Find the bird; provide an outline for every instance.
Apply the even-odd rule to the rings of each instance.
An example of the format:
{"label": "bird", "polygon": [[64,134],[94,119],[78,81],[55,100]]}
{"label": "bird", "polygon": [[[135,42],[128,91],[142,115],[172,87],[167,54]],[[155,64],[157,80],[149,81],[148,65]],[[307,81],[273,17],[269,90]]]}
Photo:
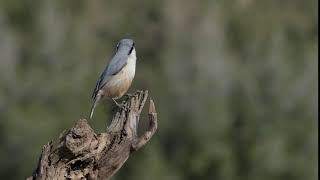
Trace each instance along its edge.
{"label": "bird", "polygon": [[118,43],[116,47],[116,51],[114,55],[109,62],[109,63],[101,74],[97,82],[92,94],[92,104],[90,114],[90,118],[91,120],[93,115],[96,107],[98,103],[102,98],[106,97],[111,98],[114,103],[119,107],[122,106],[115,100],[122,97],[128,90],[131,85],[135,75],[136,65],[136,55],[135,44],[132,39],[121,39]]}

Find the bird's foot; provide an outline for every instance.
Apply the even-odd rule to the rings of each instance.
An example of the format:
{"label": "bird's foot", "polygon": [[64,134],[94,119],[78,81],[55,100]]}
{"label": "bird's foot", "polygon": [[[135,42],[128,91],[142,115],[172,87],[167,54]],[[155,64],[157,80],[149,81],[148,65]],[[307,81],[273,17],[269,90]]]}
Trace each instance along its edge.
{"label": "bird's foot", "polygon": [[123,96],[126,97],[126,101],[127,100],[131,98],[137,96],[134,94],[128,93]]}
{"label": "bird's foot", "polygon": [[125,105],[125,101],[124,101],[120,104],[114,99],[112,97],[113,102],[115,103],[116,107],[123,110],[128,111],[128,109]]}

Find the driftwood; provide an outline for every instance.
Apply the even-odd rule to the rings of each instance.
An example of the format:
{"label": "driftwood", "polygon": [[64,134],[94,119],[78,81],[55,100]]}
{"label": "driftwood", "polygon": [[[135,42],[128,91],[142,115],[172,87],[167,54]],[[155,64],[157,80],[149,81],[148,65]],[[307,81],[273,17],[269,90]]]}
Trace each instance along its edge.
{"label": "driftwood", "polygon": [[29,180],[59,180],[68,179],[72,180],[85,179],[108,179],[114,175],[122,166],[126,161],[131,153],[136,151],[147,143],[156,131],[157,127],[157,116],[154,103],[150,99],[149,112],[149,128],[138,138],[137,131],[140,115],[148,96],[148,91],[138,91],[134,96],[129,98],[124,104],[125,108],[119,109],[115,113],[110,125],[107,129],[105,133],[95,134],[94,130],[91,128],[86,119],[79,119],[72,128],[61,133],[58,139],[50,142],[43,147],[38,166],[32,176],[26,179]]}

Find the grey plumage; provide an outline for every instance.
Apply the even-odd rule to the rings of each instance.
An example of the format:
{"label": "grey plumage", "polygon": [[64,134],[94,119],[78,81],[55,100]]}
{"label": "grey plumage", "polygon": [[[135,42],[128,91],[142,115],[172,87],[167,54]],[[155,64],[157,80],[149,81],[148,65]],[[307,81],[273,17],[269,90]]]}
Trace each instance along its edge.
{"label": "grey plumage", "polygon": [[134,46],[134,42],[130,39],[124,39],[120,41],[117,46],[117,52],[112,59],[109,64],[107,68],[106,75],[113,75],[119,72],[127,62],[128,58],[128,57]]}
{"label": "grey plumage", "polygon": [[95,108],[99,100],[102,98],[103,94],[99,93],[99,91],[103,88],[110,78],[120,72],[122,68],[126,66],[129,56],[134,48],[134,44],[133,40],[129,39],[122,39],[117,45],[117,50],[115,54],[109,63],[100,76],[97,82],[94,90],[92,94],[92,98],[93,102],[91,109],[90,115],[90,119],[91,119]]}

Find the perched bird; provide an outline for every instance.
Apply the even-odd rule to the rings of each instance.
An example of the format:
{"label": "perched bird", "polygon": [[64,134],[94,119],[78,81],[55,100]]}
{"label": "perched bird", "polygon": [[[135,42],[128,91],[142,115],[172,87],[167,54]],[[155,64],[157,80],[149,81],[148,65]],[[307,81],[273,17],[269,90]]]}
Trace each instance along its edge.
{"label": "perched bird", "polygon": [[116,105],[120,107],[116,100],[117,99],[122,97],[126,93],[130,86],[135,75],[136,61],[136,54],[134,41],[130,39],[121,39],[117,45],[116,53],[115,54],[105,69],[102,73],[96,84],[96,86],[93,92],[92,97],[93,103],[91,109],[90,115],[90,119],[92,118],[95,108],[100,100],[104,97],[108,97],[112,99]]}

